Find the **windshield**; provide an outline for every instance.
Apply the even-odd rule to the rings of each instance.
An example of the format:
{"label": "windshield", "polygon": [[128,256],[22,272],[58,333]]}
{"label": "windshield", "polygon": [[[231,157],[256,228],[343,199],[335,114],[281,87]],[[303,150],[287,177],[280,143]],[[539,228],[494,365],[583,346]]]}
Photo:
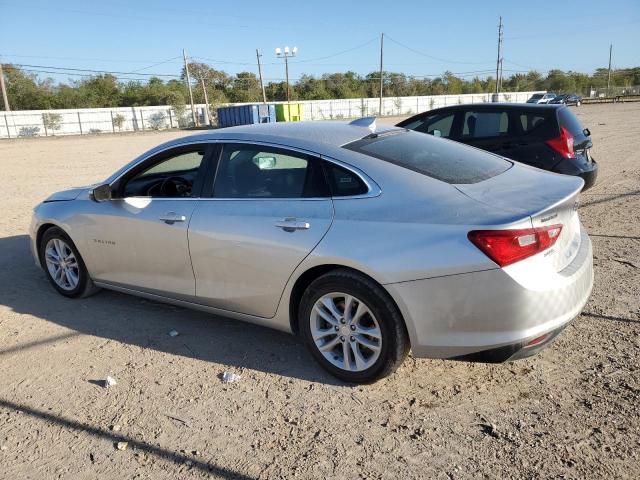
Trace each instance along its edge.
{"label": "windshield", "polygon": [[543,94],[535,94],[531,96],[530,100],[532,100],[539,99],[543,97]]}
{"label": "windshield", "polygon": [[468,184],[475,183],[488,179],[501,173],[510,168],[512,164],[501,157],[455,142],[412,131],[375,136],[370,136],[344,146],[345,148],[377,158],[451,184]]}

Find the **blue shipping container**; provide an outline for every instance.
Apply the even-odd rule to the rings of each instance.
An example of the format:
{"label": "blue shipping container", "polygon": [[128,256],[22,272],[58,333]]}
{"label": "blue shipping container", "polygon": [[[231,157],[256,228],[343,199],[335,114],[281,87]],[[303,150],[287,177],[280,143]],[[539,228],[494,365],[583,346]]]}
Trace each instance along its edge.
{"label": "blue shipping container", "polygon": [[217,109],[218,115],[218,123],[219,127],[227,127],[231,126],[252,124],[276,122],[276,112],[275,105],[271,104],[254,104],[248,105],[222,107]]}

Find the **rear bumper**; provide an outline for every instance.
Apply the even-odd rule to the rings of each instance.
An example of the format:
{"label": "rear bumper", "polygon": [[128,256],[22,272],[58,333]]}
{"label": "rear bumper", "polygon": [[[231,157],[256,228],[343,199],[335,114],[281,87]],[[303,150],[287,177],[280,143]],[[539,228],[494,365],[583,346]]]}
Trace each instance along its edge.
{"label": "rear bumper", "polygon": [[563,159],[553,168],[553,172],[562,174],[578,176],[582,178],[585,183],[582,190],[584,191],[590,188],[595,184],[598,172],[598,163],[594,160],[588,162],[581,159]]}
{"label": "rear bumper", "polygon": [[500,363],[527,358],[534,355],[552,343],[568,324],[568,322],[562,326],[544,335],[542,341],[537,342],[535,338],[531,343],[521,341],[513,344],[451,358],[453,360],[472,362],[491,363]]}
{"label": "rear bumper", "polygon": [[402,311],[410,336],[413,353],[418,357],[459,359],[489,361],[503,361],[534,353],[551,342],[556,333],[533,347],[525,348],[531,341],[551,332],[558,332],[579,314],[589,298],[593,284],[592,248],[586,232],[582,230],[580,248],[573,261],[563,270],[553,274],[553,278],[540,278],[528,285],[524,285],[503,269],[498,268],[485,271],[385,285]]}
{"label": "rear bumper", "polygon": [[584,191],[590,188],[595,184],[598,172],[598,167],[596,162],[592,160],[591,166],[592,164],[592,169],[588,171],[584,171],[578,175],[585,181],[585,183],[582,190]]}

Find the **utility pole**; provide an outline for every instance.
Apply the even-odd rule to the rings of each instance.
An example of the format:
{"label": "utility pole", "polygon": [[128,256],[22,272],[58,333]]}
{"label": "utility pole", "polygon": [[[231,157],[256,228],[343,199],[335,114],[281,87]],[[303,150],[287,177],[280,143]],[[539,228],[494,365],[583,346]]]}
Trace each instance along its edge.
{"label": "utility pole", "polygon": [[6,111],[10,111],[10,107],[4,80],[4,76],[2,67],[2,63],[0,63],[0,91],[1,89],[4,105],[4,110]]}
{"label": "utility pole", "polygon": [[610,91],[611,71],[612,51],[612,44],[610,44],[609,59],[608,73],[607,88],[607,97],[611,96],[610,95]]}
{"label": "utility pole", "polygon": [[503,28],[502,17],[500,16],[498,32],[498,45],[497,52],[496,75],[496,84],[495,93],[498,94],[500,90],[500,85],[501,65],[502,61],[501,56],[501,48],[503,40]]}
{"label": "utility pole", "polygon": [[186,78],[190,99],[191,108],[192,114],[192,118],[194,126],[197,126],[197,122],[195,109],[193,97],[192,88],[190,81],[190,76],[188,66],[186,52],[183,48],[183,56]]}
{"label": "utility pole", "polygon": [[257,64],[258,66],[259,76],[262,93],[263,101],[263,103],[266,103],[266,96],[262,73],[260,58],[261,56],[258,49],[256,49]]}
{"label": "utility pole", "polygon": [[207,124],[211,125],[211,123],[209,113],[209,106],[208,97],[205,85],[204,78],[205,77],[201,77],[201,83],[204,95],[205,105],[205,111],[206,119],[205,119]]}
{"label": "utility pole", "polygon": [[379,109],[379,116],[383,115],[382,109],[383,111],[383,51],[384,37],[384,33],[381,33],[380,50],[380,69],[379,73],[380,77],[380,86]]}

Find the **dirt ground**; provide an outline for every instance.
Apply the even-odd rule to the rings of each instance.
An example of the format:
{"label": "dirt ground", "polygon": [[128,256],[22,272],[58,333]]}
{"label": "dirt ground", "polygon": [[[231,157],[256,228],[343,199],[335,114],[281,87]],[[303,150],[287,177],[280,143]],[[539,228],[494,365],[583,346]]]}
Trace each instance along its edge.
{"label": "dirt ground", "polygon": [[[554,344],[532,359],[497,366],[410,358],[396,374],[369,387],[343,385],[322,371],[296,338],[267,329],[107,291],[81,301],[68,300],[55,293],[29,255],[27,231],[33,206],[52,192],[100,180],[142,151],[183,132],[0,141],[0,452],[1,479],[85,478],[286,478],[640,478],[640,153],[640,104],[588,105],[575,110],[592,133],[594,158],[601,164],[598,185],[581,197],[580,215],[594,243],[596,278],[594,291],[582,315],[564,331]],[[224,385],[218,377],[225,371],[241,374],[241,381]],[[98,383],[110,374],[118,384],[106,390]],[[128,442],[128,448],[119,451],[116,442]],[[167,335],[173,328],[181,333],[176,338]]]}

